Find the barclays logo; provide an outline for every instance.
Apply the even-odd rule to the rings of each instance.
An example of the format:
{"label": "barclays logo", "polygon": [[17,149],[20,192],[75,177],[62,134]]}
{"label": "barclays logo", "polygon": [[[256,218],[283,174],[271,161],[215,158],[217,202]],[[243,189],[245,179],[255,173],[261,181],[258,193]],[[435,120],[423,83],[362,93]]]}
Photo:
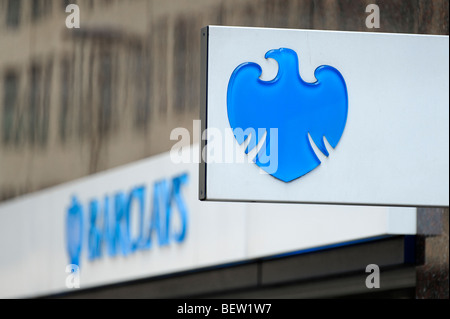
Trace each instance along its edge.
{"label": "barclays logo", "polygon": [[[182,243],[186,238],[188,227],[188,209],[182,191],[189,181],[187,173],[168,179],[164,179],[153,184],[151,191],[144,185],[140,185],[133,188],[128,192],[118,191],[112,194],[107,194],[102,198],[91,198],[85,206],[77,196],[73,196],[66,215],[66,228],[67,250],[70,264],[79,266],[84,252],[90,262],[107,256],[114,257],[121,255],[125,257],[138,251],[148,250],[157,245],[161,247],[167,246],[173,242]],[[132,225],[137,226],[133,233]]]}
{"label": "barclays logo", "polygon": [[[311,144],[310,139],[325,156],[329,156],[324,140],[325,138],[332,147],[336,147],[342,136],[347,122],[348,106],[348,97],[346,83],[340,72],[336,69],[327,65],[319,66],[315,71],[316,83],[306,83],[299,74],[299,64],[296,52],[286,48],[266,52],[265,59],[271,58],[277,61],[279,67],[277,76],[272,81],[264,81],[260,79],[262,68],[256,63],[247,62],[240,65],[234,70],[229,81],[227,95],[227,106],[228,116],[231,128],[235,131],[239,129],[246,131],[251,129],[252,133],[246,153],[261,143],[265,143],[254,159],[255,164],[268,173],[283,182],[290,182],[303,176],[318,167],[321,163]],[[267,161],[262,159],[267,153],[271,143],[278,143],[278,167],[275,173],[267,170]],[[242,144],[249,136],[234,135],[238,143]],[[278,128],[278,138],[271,137],[271,128]]]}

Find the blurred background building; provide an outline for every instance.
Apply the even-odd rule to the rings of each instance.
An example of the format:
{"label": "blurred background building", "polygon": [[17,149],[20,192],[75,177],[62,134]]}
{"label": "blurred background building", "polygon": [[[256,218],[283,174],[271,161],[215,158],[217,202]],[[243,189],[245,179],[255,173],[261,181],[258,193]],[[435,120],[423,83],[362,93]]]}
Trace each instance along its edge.
{"label": "blurred background building", "polygon": [[[171,130],[176,127],[185,127],[192,131],[192,120],[199,118],[200,92],[200,29],[207,25],[249,26],[375,32],[393,32],[448,35],[448,0],[442,0],[221,0],[76,0],[0,0],[0,202],[170,150],[174,142],[169,139]],[[448,279],[448,209],[443,212],[447,219],[447,233],[441,237],[424,240],[424,245],[430,245],[438,270],[432,270]],[[81,12],[81,29],[67,29],[65,7],[71,3],[79,4]],[[367,29],[365,24],[367,4],[379,4],[381,15],[381,29]],[[433,273],[428,269],[423,276]],[[448,280],[445,292],[448,298]]]}

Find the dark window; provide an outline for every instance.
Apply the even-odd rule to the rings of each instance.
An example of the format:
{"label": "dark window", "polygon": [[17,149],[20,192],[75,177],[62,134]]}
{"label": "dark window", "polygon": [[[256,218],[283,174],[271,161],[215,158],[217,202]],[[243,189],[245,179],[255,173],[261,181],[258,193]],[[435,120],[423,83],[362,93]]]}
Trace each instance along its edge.
{"label": "dark window", "polygon": [[150,47],[149,53],[150,53],[149,61],[153,61],[153,63],[157,77],[157,80],[148,87],[159,94],[154,94],[153,98],[157,98],[158,108],[158,113],[161,115],[166,115],[168,106],[168,96],[167,91],[168,87],[167,83],[168,77],[167,67],[168,59],[168,53],[167,40],[169,37],[168,30],[169,28],[166,20],[162,20],[156,27],[157,33],[153,32],[152,36],[153,40],[153,47]]}
{"label": "dark window", "polygon": [[[73,4],[77,4],[77,0],[62,0],[63,11],[64,10],[65,10],[68,5]],[[91,0],[90,3],[91,8],[93,5],[93,1]]]}
{"label": "dark window", "polygon": [[30,84],[29,103],[27,116],[28,118],[28,139],[31,145],[37,144],[43,147],[47,141],[48,134],[49,114],[50,92],[52,65],[48,64],[46,68],[41,65],[35,64],[31,66],[30,75]]}
{"label": "dark window", "polygon": [[99,117],[99,129],[100,133],[104,133],[108,132],[111,126],[112,114],[112,57],[110,52],[104,51],[100,56],[100,61],[99,66],[100,70],[99,75],[100,102]]}
{"label": "dark window", "polygon": [[32,0],[32,4],[31,11],[32,21],[35,21],[48,14],[51,13],[52,5],[52,0]]}
{"label": "dark window", "polygon": [[6,22],[7,26],[12,27],[18,27],[20,23],[21,4],[21,0],[8,0],[7,7],[7,18]]}
{"label": "dark window", "polygon": [[61,104],[59,126],[59,132],[61,140],[65,141],[68,136],[68,126],[69,128],[68,121],[69,108],[70,96],[70,64],[68,59],[64,59],[61,63],[61,91],[60,89],[61,95]]}
{"label": "dark window", "polygon": [[150,103],[149,101],[150,97],[150,74],[149,65],[146,61],[149,59],[146,57],[147,53],[141,46],[137,46],[137,47],[133,49],[133,54],[135,58],[134,62],[134,72],[133,76],[134,80],[135,100],[135,122],[137,127],[146,128],[148,122],[150,110],[149,111]]}
{"label": "dark window", "polygon": [[41,0],[32,0],[32,12],[31,10],[32,16],[32,20],[34,21],[38,19],[40,17],[41,13]]}
{"label": "dark window", "polygon": [[175,110],[180,111],[185,111],[186,102],[187,98],[186,97],[187,93],[186,80],[188,57],[187,47],[188,45],[187,30],[188,26],[186,20],[180,17],[176,22],[175,27],[175,45],[174,49],[175,83],[176,88],[175,92]]}
{"label": "dark window", "polygon": [[73,3],[75,3],[70,0],[63,0],[62,3],[64,11],[68,5]]}
{"label": "dark window", "polygon": [[39,127],[39,142],[41,146],[45,145],[48,139],[49,115],[50,102],[51,92],[51,86],[53,67],[53,63],[49,62],[46,67],[45,71],[43,85],[44,83],[43,90],[43,99],[42,116],[41,121]]}
{"label": "dark window", "polygon": [[28,138],[31,144],[35,144],[37,140],[37,134],[41,115],[40,109],[41,103],[41,85],[42,71],[41,67],[37,65],[33,65],[31,68],[30,77],[30,92],[29,99],[28,122]]}
{"label": "dark window", "polygon": [[176,78],[175,79],[176,87],[177,91],[175,99],[175,109],[179,111],[190,111],[195,108],[198,102],[196,99],[198,98],[196,87],[199,65],[195,64],[199,61],[195,58],[197,56],[196,51],[198,48],[195,38],[196,32],[194,32],[195,28],[194,20],[183,17],[179,17],[175,24],[175,41],[174,48],[175,52],[174,56],[175,60],[174,62]]}
{"label": "dark window", "polygon": [[3,121],[2,125],[3,129],[3,143],[8,144],[12,141],[13,135],[13,130],[15,109],[17,105],[18,93],[18,76],[14,73],[9,73],[5,75],[4,82],[4,96]]}

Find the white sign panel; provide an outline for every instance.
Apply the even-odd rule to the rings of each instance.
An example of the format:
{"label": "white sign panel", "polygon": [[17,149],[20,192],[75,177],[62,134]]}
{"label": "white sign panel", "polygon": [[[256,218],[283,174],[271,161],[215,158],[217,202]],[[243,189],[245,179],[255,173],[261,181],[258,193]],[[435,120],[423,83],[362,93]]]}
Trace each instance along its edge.
{"label": "white sign panel", "polygon": [[363,207],[225,203],[200,202],[197,197],[198,164],[173,164],[168,153],[0,204],[0,298],[43,296],[155,276],[248,260],[352,241],[388,235],[416,234],[416,209],[409,208]]}
{"label": "white sign panel", "polygon": [[418,35],[227,27],[210,26],[202,30],[203,44],[202,120],[204,128],[203,161],[200,170],[200,199],[218,201],[245,201],[410,206],[449,206],[449,36],[430,36]]}

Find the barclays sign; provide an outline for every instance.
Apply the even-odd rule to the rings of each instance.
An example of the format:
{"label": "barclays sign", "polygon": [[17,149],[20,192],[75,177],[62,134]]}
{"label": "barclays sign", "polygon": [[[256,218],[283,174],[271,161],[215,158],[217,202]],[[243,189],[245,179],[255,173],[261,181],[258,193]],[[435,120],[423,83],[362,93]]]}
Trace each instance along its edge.
{"label": "barclays sign", "polygon": [[80,265],[82,254],[86,252],[89,262],[100,259],[107,255],[112,258],[119,255],[127,256],[136,252],[151,249],[154,245],[167,246],[173,242],[182,243],[186,238],[188,226],[188,208],[182,194],[182,188],[189,184],[189,175],[185,173],[169,179],[165,179],[155,182],[150,189],[145,185],[136,186],[128,192],[120,190],[111,194],[105,194],[103,198],[92,198],[86,203],[81,202],[77,196],[73,195],[70,205],[67,209],[66,222],[66,235],[68,256],[71,264]]}
{"label": "barclays sign", "polygon": [[[403,206],[413,207],[422,206],[449,207],[449,120],[449,67],[448,36],[427,36],[417,35],[217,26],[207,26],[201,32],[201,118],[202,132],[214,133],[202,135],[200,172],[199,199],[206,201],[225,201]],[[216,160],[216,154],[223,158],[247,158],[248,161],[225,162]],[[232,142],[216,143],[219,135],[229,137]]]}

